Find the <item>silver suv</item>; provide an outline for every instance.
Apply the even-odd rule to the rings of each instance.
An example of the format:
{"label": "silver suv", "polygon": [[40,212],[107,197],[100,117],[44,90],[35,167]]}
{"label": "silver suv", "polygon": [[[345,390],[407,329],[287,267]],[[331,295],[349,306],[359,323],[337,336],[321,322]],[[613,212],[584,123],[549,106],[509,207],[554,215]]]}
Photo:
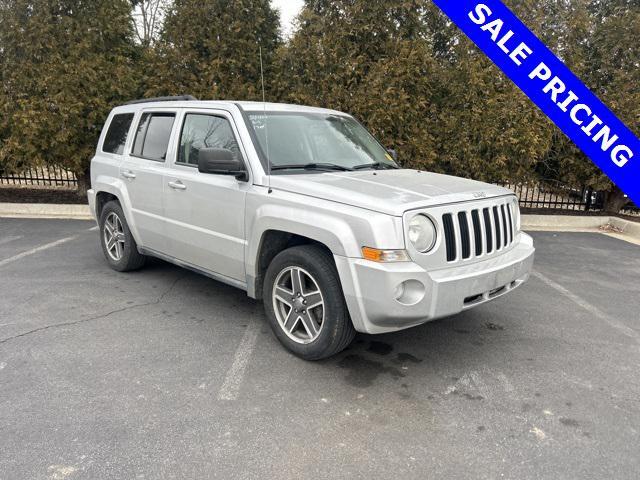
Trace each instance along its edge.
{"label": "silver suv", "polygon": [[141,268],[147,256],[157,257],[245,290],[250,298],[263,299],[266,315],[277,338],[293,353],[310,361],[331,356],[347,347],[357,332],[376,334],[400,330],[474,307],[508,293],[526,281],[533,265],[533,240],[521,231],[518,203],[511,191],[486,183],[398,167],[393,152],[385,150],[367,130],[352,117],[339,111],[293,105],[222,101],[198,101],[188,96],[136,101],[114,109],[108,118],[91,165],[90,206],[99,224],[101,241],[107,263],[119,272]]}

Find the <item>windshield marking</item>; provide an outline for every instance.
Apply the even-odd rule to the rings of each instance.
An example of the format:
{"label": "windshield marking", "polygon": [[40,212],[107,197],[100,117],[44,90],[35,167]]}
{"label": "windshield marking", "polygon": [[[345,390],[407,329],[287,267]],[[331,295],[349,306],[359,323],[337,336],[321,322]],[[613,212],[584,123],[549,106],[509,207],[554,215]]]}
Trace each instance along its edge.
{"label": "windshield marking", "polygon": [[[268,170],[284,165],[327,164],[331,163],[345,169],[371,164],[373,168],[397,168],[397,164],[391,159],[386,149],[360,124],[351,116],[319,113],[293,112],[252,112],[247,115],[247,126],[254,139],[264,167]],[[267,125],[269,130],[268,147],[265,145]],[[265,147],[270,151],[265,154]],[[279,168],[279,172],[285,171]]]}

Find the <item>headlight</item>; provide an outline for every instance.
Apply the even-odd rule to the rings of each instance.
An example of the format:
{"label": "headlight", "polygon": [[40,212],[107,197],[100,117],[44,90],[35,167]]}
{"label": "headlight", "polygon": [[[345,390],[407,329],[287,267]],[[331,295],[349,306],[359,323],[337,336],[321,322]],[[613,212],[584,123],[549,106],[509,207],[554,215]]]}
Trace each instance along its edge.
{"label": "headlight", "polygon": [[411,219],[409,223],[409,233],[408,231],[409,240],[415,249],[423,253],[430,251],[434,246],[436,242],[436,228],[432,220],[428,217],[419,213]]}
{"label": "headlight", "polygon": [[521,228],[521,219],[519,206],[519,202],[517,198],[515,198],[512,202],[514,218],[513,220],[514,222],[514,226],[515,232],[519,232]]}

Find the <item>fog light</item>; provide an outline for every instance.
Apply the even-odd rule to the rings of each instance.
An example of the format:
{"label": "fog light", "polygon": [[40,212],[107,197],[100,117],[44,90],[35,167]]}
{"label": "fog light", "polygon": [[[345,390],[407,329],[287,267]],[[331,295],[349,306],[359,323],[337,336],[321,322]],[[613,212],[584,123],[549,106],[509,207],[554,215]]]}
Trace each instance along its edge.
{"label": "fog light", "polygon": [[420,281],[414,280],[407,280],[398,285],[395,290],[395,299],[400,303],[407,306],[415,305],[416,304],[423,300],[426,292],[426,288]]}

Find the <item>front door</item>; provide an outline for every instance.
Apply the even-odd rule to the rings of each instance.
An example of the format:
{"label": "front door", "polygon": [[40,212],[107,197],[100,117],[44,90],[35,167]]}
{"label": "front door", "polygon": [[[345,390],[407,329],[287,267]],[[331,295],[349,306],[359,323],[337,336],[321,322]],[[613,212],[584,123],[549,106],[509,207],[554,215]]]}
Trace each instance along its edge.
{"label": "front door", "polygon": [[140,246],[161,252],[166,249],[163,203],[162,205],[163,180],[166,169],[166,158],[170,140],[176,116],[175,112],[160,112],[150,111],[141,113],[138,123],[136,133],[130,153],[125,156],[120,168],[120,174],[125,185],[126,193],[130,201],[133,227],[137,233]]}
{"label": "front door", "polygon": [[244,214],[246,193],[249,183],[236,180],[235,176],[199,173],[198,168],[198,153],[201,148],[224,148],[230,150],[239,158],[243,158],[232,117],[225,111],[205,112],[195,110],[184,113],[174,161],[166,171],[164,183],[164,204],[166,220],[168,251],[170,255],[193,266],[239,282],[245,283],[244,251],[245,245]]}

